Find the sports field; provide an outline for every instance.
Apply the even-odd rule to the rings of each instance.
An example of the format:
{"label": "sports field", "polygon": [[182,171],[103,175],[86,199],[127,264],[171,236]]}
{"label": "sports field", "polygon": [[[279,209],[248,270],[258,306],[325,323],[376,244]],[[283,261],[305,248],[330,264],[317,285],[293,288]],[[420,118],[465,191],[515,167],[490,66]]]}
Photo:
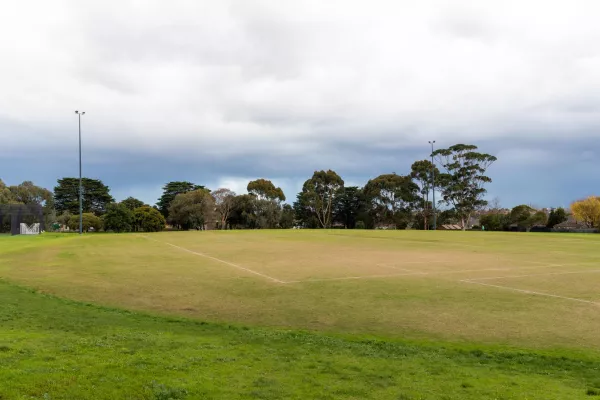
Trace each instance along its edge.
{"label": "sports field", "polygon": [[[100,318],[114,308],[150,312],[153,325],[161,325],[160,318],[187,317],[190,322],[207,321],[213,330],[196,335],[216,335],[214,331],[231,324],[249,335],[286,335],[286,352],[293,360],[306,350],[306,342],[333,341],[314,351],[328,352],[332,359],[345,354],[344,369],[361,358],[348,349],[346,341],[377,339],[394,351],[409,345],[421,362],[442,365],[450,359],[457,365],[449,368],[467,375],[460,377],[439,372],[439,378],[421,376],[413,369],[411,378],[388,364],[372,365],[373,371],[403,375],[376,395],[368,375],[353,378],[358,392],[319,397],[308,392],[285,392],[286,387],[300,387],[300,381],[280,384],[282,392],[251,396],[241,387],[227,396],[216,392],[187,392],[180,398],[388,398],[392,399],[477,398],[586,398],[600,391],[600,318],[600,236],[590,235],[393,231],[294,230],[280,231],[170,232],[151,234],[44,235],[40,237],[0,237],[0,275],[7,283],[0,285],[6,293],[32,287],[35,292],[19,292],[24,304],[46,301],[68,314],[82,302],[110,308],[84,318]],[[128,398],[160,398],[147,379],[139,393]],[[511,370],[522,382],[511,388],[508,381],[492,379]],[[455,349],[460,354],[433,361],[441,349]],[[0,354],[0,374],[16,369]],[[300,374],[317,381],[325,375],[315,372]],[[526,369],[522,370],[513,365],[515,354],[526,357],[516,363]],[[177,321],[188,334],[190,328],[185,319]],[[15,331],[6,337],[24,343]],[[58,323],[63,316],[54,321],[46,314],[45,323]],[[265,361],[274,355],[263,349]],[[412,390],[399,387],[412,381]],[[461,359],[466,354],[475,354],[475,359]],[[160,347],[158,338],[146,338]],[[75,300],[67,304],[56,298]],[[129,318],[145,318],[134,314]]]}

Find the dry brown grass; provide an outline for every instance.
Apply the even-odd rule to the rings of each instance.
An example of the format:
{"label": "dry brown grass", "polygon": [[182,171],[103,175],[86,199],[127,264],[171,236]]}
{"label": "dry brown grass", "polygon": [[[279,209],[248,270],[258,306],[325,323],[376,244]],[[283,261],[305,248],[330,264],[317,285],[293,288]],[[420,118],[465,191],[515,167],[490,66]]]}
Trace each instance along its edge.
{"label": "dry brown grass", "polygon": [[[250,232],[177,232],[145,235],[98,235],[81,238],[72,236],[20,251],[0,253],[0,276],[65,297],[136,309],[221,321],[419,338],[439,338],[535,346],[596,347],[600,345],[600,307],[563,298],[515,292],[511,288],[592,301],[600,300],[600,278],[597,248],[599,236],[586,236],[444,232],[312,231],[254,231]],[[278,283],[240,268],[245,268],[287,283]],[[510,288],[506,289],[481,285],[477,282]]]}

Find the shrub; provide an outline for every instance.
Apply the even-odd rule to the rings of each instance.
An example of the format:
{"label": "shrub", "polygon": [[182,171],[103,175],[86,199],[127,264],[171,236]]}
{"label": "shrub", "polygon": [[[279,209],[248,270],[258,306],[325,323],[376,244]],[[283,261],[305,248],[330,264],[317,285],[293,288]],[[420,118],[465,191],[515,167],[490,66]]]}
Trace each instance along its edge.
{"label": "shrub", "polygon": [[[98,217],[91,213],[83,213],[82,218],[83,231],[86,232],[93,228],[94,231],[99,231],[102,227],[102,220]],[[72,215],[68,221],[68,225],[69,229],[78,231],[79,227],[79,215]]]}
{"label": "shrub", "polygon": [[507,230],[510,223],[510,216],[498,213],[493,214],[489,214],[485,215],[480,218],[480,224],[485,227],[485,231],[498,231]]}
{"label": "shrub", "polygon": [[128,232],[132,231],[134,223],[134,213],[123,204],[112,203],[107,207],[107,211],[103,218],[105,232],[110,230],[118,233],[123,232]]}
{"label": "shrub", "polygon": [[136,231],[152,232],[156,232],[161,231],[165,228],[166,223],[165,219],[161,213],[157,210],[149,206],[143,206],[135,209],[134,214],[134,225]]}

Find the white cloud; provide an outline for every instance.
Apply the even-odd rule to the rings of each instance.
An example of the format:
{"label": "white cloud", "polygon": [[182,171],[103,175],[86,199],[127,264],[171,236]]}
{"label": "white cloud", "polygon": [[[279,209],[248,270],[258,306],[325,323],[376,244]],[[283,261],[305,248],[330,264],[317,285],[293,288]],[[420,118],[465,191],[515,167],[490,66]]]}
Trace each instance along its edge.
{"label": "white cloud", "polygon": [[249,181],[253,180],[249,178],[237,177],[226,177],[219,180],[217,184],[214,187],[214,189],[223,188],[227,188],[233,191],[238,195],[247,193],[246,189]]}
{"label": "white cloud", "polygon": [[[567,128],[571,134],[588,135],[598,125],[597,101],[600,79],[598,51],[600,4],[592,1],[504,1],[477,3],[462,1],[374,1],[370,2],[208,1],[126,1],[84,2],[67,0],[59,2],[12,2],[5,4],[0,23],[0,50],[3,56],[0,72],[2,118],[27,123],[36,132],[55,127],[57,139],[66,137],[74,122],[73,108],[87,109],[85,124],[92,145],[105,148],[134,145],[156,151],[184,146],[188,152],[238,154],[249,149],[289,149],[300,152],[319,138],[361,140],[400,138],[408,145],[427,137],[472,139],[514,135],[515,130],[527,135],[562,135]],[[583,128],[573,134],[573,126]]]}
{"label": "white cloud", "polygon": [[[76,139],[75,108],[87,111],[83,121],[85,150],[106,152],[133,151],[140,155],[168,155],[182,161],[203,158],[257,162],[278,170],[281,158],[293,160],[306,171],[328,167],[327,162],[354,169],[387,161],[386,156],[358,163],[352,153],[343,153],[339,147],[408,149],[434,138],[442,145],[461,141],[505,143],[508,157],[519,157],[520,140],[539,144],[568,137],[571,142],[600,139],[600,50],[600,3],[594,0],[520,1],[514,0],[475,2],[466,0],[374,1],[194,0],[108,0],[100,2],[61,0],[4,2],[0,16],[0,154],[8,154],[24,146],[61,152]],[[242,165],[238,172],[215,172],[222,181],[239,186],[247,174]],[[541,162],[543,158],[524,155],[530,162]]]}

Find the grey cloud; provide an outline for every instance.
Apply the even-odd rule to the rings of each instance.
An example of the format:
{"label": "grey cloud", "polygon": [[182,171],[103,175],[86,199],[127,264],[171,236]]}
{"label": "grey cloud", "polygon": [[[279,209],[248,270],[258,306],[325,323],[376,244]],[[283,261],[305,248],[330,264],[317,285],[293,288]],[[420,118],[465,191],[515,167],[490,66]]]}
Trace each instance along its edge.
{"label": "grey cloud", "polygon": [[134,189],[150,197],[169,179],[187,179],[212,185],[228,182],[243,187],[238,181],[258,176],[278,179],[292,192],[316,169],[335,168],[350,182],[365,182],[369,177],[388,172],[406,173],[412,161],[428,157],[427,140],[436,139],[441,146],[468,141],[501,158],[489,173],[495,180],[489,191],[509,203],[535,201],[548,205],[584,195],[600,184],[592,171],[598,170],[600,68],[600,55],[598,51],[600,4],[584,0],[568,2],[508,1],[486,3],[433,1],[413,2],[376,0],[369,3],[349,1],[174,1],[168,5],[160,1],[107,1],[94,3],[65,0],[54,2],[10,2],[0,17],[0,37],[12,39],[0,42],[3,60],[0,66],[0,174],[5,181],[32,179],[51,187],[58,176],[76,173],[76,108],[88,111],[83,121],[86,171],[106,180],[118,193],[131,194]]}

